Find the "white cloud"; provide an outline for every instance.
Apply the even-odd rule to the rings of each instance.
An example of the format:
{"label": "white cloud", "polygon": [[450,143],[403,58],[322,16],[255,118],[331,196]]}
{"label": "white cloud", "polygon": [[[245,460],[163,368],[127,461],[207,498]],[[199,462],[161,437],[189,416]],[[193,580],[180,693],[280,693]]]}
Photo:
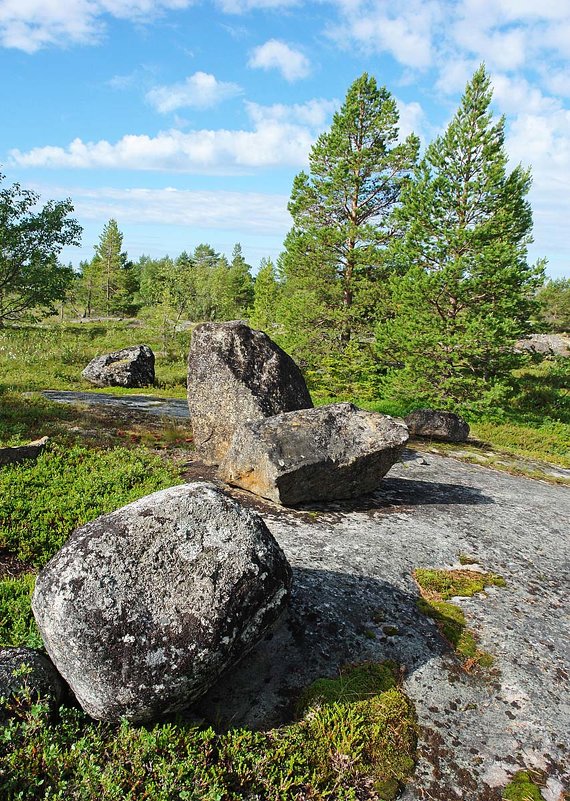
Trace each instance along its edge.
{"label": "white cloud", "polygon": [[424,110],[418,102],[414,102],[406,103],[396,98],[399,114],[399,119],[400,139],[406,138],[409,134],[414,133],[419,136],[426,137],[427,119]]}
{"label": "white cloud", "polygon": [[247,65],[253,68],[272,69],[278,69],[287,81],[291,82],[308,76],[310,72],[310,61],[301,51],[293,49],[283,42],[275,39],[271,39],[262,45],[258,46],[252,52]]}
{"label": "white cloud", "polygon": [[146,94],[147,101],[161,113],[168,113],[181,108],[190,107],[202,109],[214,106],[226,99],[239,95],[243,91],[240,86],[234,83],[218,81],[214,75],[199,71],[190,76],[183,82],[155,87]]}
{"label": "white cloud", "polygon": [[300,4],[301,0],[217,0],[217,4],[224,13],[241,14],[258,9],[265,10],[271,10],[295,6]]}
{"label": "white cloud", "polygon": [[253,130],[196,130],[185,132],[174,130],[161,131],[155,136],[127,134],[114,144],[103,139],[97,142],[85,142],[77,137],[67,147],[53,146],[39,147],[26,152],[11,150],[10,155],[13,163],[21,167],[130,169],[219,174],[234,174],[247,172],[257,168],[281,166],[301,166],[306,164],[309,151],[318,133],[324,127],[327,108],[331,108],[330,101],[316,100],[290,107],[280,105],[267,107],[249,103],[246,107],[253,123]]}
{"label": "white cloud", "polygon": [[344,2],[338,2],[340,13],[340,21],[329,28],[329,35],[344,48],[356,46],[367,53],[382,52],[390,53],[400,64],[413,68],[424,69],[433,62],[433,30],[441,15],[441,4],[435,0],[411,0],[404,5],[394,0],[364,0],[360,2]]}
{"label": "white cloud", "polygon": [[282,234],[291,223],[287,210],[288,196],[277,194],[249,192],[181,190],[169,187],[160,189],[140,188],[119,189],[106,187],[94,189],[81,187],[51,187],[37,187],[39,191],[52,195],[73,198],[75,216],[82,220],[106,221],[111,218],[120,220],[121,224],[140,223],[190,226],[195,229],[210,229],[239,230],[245,233],[272,234]]}
{"label": "white cloud", "polygon": [[33,53],[48,45],[63,46],[70,44],[95,44],[100,41],[104,32],[103,15],[107,14],[118,18],[144,22],[167,10],[183,9],[189,6],[193,0],[64,0],[0,0],[0,45]]}

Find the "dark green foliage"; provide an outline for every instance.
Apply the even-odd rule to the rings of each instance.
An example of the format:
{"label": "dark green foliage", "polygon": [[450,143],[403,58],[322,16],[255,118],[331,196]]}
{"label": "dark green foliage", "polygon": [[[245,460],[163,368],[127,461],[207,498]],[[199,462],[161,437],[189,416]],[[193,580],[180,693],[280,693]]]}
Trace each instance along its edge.
{"label": "dark green foliage", "polygon": [[126,723],[117,728],[91,722],[80,711],[62,708],[59,723],[50,722],[46,709],[37,705],[9,723],[0,734],[0,796],[7,801],[98,801],[102,798],[123,801],[147,798],[157,801],[233,801],[239,798],[262,798],[268,801],[303,799],[349,801],[372,799],[390,801],[413,769],[417,731],[411,705],[399,690],[394,687],[361,701],[333,700],[324,705],[311,707],[300,722],[262,733],[235,728],[224,734],[176,723],[160,724],[148,729],[136,728]]}
{"label": "dark green foliage", "polygon": [[96,451],[77,446],[67,449],[52,446],[38,458],[37,462],[2,468],[0,472],[0,545],[23,560],[41,568],[62,545],[76,527],[152,492],[178,483],[177,471],[156,457],[141,449],[135,451],[120,447],[110,451]]}
{"label": "dark green foliage", "polygon": [[[303,172],[295,177],[289,208],[294,224],[285,241],[285,249],[280,266],[284,280],[278,320],[284,331],[283,342],[296,358],[313,368],[318,364],[323,370],[322,383],[327,381],[327,363],[343,364],[345,374],[366,372],[371,362],[367,341],[371,339],[374,321],[381,312],[382,288],[387,273],[383,254],[394,233],[391,215],[417,154],[418,140],[412,135],[403,143],[398,143],[398,113],[395,101],[386,88],[377,86],[375,79],[365,73],[350,86],[343,106],[334,116],[331,129],[319,137],[310,154],[310,175]],[[349,354],[344,352],[353,339],[353,346]]]}
{"label": "dark green foliage", "polygon": [[559,278],[547,282],[539,291],[537,295],[537,299],[540,306],[540,312],[541,316],[549,330],[556,332],[570,332],[570,278]]}
{"label": "dark green foliage", "polygon": [[[29,316],[35,311],[54,313],[54,302],[64,298],[73,276],[71,268],[58,263],[57,259],[63,247],[69,245],[78,245],[82,230],[76,220],[68,218],[74,207],[69,199],[58,202],[50,200],[38,211],[34,211],[40,196],[29,190],[22,189],[18,183],[0,190],[0,325]],[[0,173],[0,185],[5,177]]]}
{"label": "dark green foliage", "polygon": [[31,605],[31,599],[35,584],[35,574],[26,574],[16,578],[5,578],[0,580],[0,646],[26,646],[32,648],[40,648],[44,646],[32,614]]}
{"label": "dark green foliage", "polygon": [[533,296],[543,276],[543,265],[528,266],[526,249],[531,239],[532,217],[526,197],[530,186],[530,174],[519,166],[507,174],[507,156],[504,146],[504,118],[494,123],[489,108],[492,94],[490,80],[481,66],[468,84],[459,109],[443,136],[437,138],[427,149],[411,183],[404,189],[398,217],[406,235],[392,244],[391,259],[395,271],[390,281],[392,318],[377,327],[377,353],[388,371],[384,384],[386,392],[395,397],[448,408],[505,403],[506,384],[511,370],[521,361],[512,348],[514,340],[527,333],[536,305]]}

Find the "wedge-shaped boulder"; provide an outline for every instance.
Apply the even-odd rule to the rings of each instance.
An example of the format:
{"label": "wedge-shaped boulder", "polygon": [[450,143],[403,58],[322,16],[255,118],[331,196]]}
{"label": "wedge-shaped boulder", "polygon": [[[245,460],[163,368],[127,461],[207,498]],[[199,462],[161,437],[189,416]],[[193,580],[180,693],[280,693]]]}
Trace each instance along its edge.
{"label": "wedge-shaped boulder", "polygon": [[223,323],[207,323],[197,326],[193,331],[188,364],[188,400],[196,450],[204,460],[218,465],[228,449],[235,431],[243,423],[268,417],[284,412],[312,407],[312,402],[301,372],[292,359],[263,332],[253,330],[240,320]]}
{"label": "wedge-shaped boulder", "polygon": [[349,498],[369,493],[377,489],[380,480],[399,458],[408,439],[408,431],[403,421],[383,415],[361,410],[349,403],[340,403],[322,407],[283,414],[244,424],[235,434],[230,448],[220,467],[220,475],[223,480],[284,505],[294,505],[305,502]]}
{"label": "wedge-shaped boulder", "polygon": [[132,721],[149,721],[185,708],[213,685],[222,671],[241,658],[279,617],[287,602],[290,586],[290,569],[285,556],[260,517],[242,507],[212,484],[192,483],[160,491],[79,528],[38,576],[32,606],[47,652],[86,712],[96,719],[116,720],[123,716]]}
{"label": "wedge-shaped boulder", "polygon": [[451,442],[465,442],[469,435],[469,425],[457,415],[451,412],[441,411],[426,408],[414,411],[405,417],[405,421],[411,436]]}
{"label": "wedge-shaped boulder", "polygon": [[99,356],[92,360],[82,372],[82,376],[91,383],[100,387],[112,386],[133,387],[153,386],[155,379],[155,355],[149,346],[142,344]]}

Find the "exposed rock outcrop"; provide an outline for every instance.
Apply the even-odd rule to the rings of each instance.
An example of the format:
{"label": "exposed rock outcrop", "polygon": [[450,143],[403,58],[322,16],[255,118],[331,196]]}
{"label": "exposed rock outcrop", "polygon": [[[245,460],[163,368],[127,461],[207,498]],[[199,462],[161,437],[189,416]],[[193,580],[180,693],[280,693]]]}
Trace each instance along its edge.
{"label": "exposed rock outcrop", "polygon": [[231,446],[220,467],[220,476],[228,483],[239,486],[284,505],[295,505],[303,502],[355,497],[377,490],[380,480],[399,458],[408,439],[408,431],[403,421],[383,415],[361,410],[349,403],[340,403],[322,407],[281,414],[273,417],[246,423],[235,433]]}
{"label": "exposed rock outcrop", "polygon": [[92,360],[82,372],[82,377],[91,383],[99,387],[118,386],[135,388],[139,387],[152,386],[155,380],[155,355],[149,346],[142,344],[99,356]]}
{"label": "exposed rock outcrop", "polygon": [[301,373],[294,361],[263,332],[253,330],[240,320],[223,323],[207,323],[197,326],[193,332],[188,364],[188,398],[196,451],[206,462],[219,463],[229,448],[234,432],[241,424],[289,411],[312,407],[312,401]]}
{"label": "exposed rock outcrop", "polygon": [[173,487],[153,494],[77,529],[37,578],[32,607],[48,653],[86,712],[97,719],[147,721],[184,708],[210,688],[223,670],[241,658],[279,617],[287,602],[290,586],[290,569],[285,556],[259,516],[244,509],[212,484],[196,483]]}
{"label": "exposed rock outcrop", "polygon": [[441,411],[426,408],[414,411],[405,417],[405,422],[408,427],[410,436],[453,442],[465,442],[469,435],[469,425],[457,415],[451,412]]}
{"label": "exposed rock outcrop", "polygon": [[515,351],[520,352],[527,351],[548,356],[570,356],[570,336],[561,334],[534,334],[520,340],[515,343]]}

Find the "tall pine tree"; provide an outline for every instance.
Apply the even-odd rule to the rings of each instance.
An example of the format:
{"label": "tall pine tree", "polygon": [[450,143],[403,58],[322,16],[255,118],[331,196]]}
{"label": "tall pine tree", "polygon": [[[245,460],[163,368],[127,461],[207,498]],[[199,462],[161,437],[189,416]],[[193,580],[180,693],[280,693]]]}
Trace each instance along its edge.
{"label": "tall pine tree", "polygon": [[294,224],[286,239],[284,253],[280,263],[283,280],[283,291],[278,322],[284,327],[286,344],[298,358],[309,364],[346,361],[354,367],[365,340],[372,338],[375,317],[378,312],[381,282],[385,278],[384,251],[394,234],[392,214],[403,184],[417,156],[418,140],[413,134],[403,142],[398,141],[398,113],[395,101],[388,91],[365,73],[352,84],[342,107],[334,116],[331,129],[318,138],[309,156],[310,174],[302,172],[295,177],[289,208]]}
{"label": "tall pine tree", "polygon": [[519,166],[508,173],[504,137],[504,118],[494,121],[490,109],[492,91],[489,78],[481,65],[468,85],[458,110],[444,134],[431,143],[415,172],[415,180],[405,188],[398,216],[407,233],[391,247],[394,270],[391,281],[393,318],[377,327],[378,357],[390,367],[385,391],[413,403],[435,403],[452,407],[481,401],[484,394],[498,389],[518,359],[511,348],[514,340],[528,332],[535,290],[541,279],[542,265],[528,266],[527,246],[531,241],[532,215],[526,198],[531,182],[529,171]]}

